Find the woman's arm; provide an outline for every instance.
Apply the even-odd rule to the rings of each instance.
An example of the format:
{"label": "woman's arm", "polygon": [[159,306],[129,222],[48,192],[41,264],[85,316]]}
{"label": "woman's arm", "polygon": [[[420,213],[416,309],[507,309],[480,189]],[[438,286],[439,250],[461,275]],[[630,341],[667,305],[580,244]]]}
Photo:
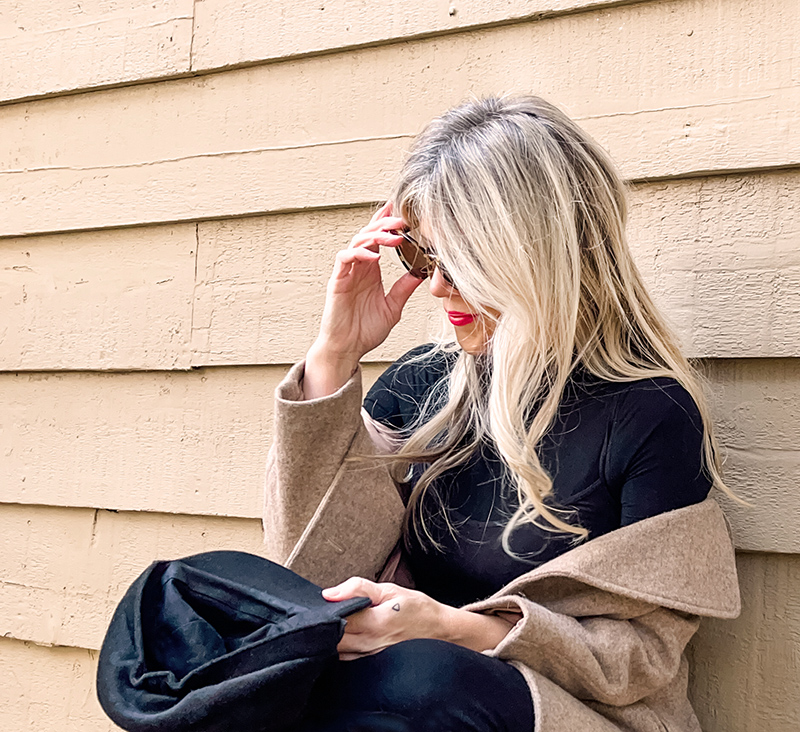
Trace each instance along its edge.
{"label": "woman's arm", "polygon": [[372,606],[348,617],[344,635],[339,645],[340,658],[348,660],[375,653],[395,643],[416,638],[429,638],[447,641],[479,652],[495,648],[508,634],[522,615],[511,612],[495,615],[476,613],[439,603],[423,593],[390,583],[378,583],[354,576],[340,585],[323,590],[323,596],[330,601],[341,601],[352,597],[367,596],[372,600]]}
{"label": "woman's arm", "polygon": [[403,307],[422,280],[407,273],[398,279],[387,293],[384,289],[380,268],[380,248],[396,246],[403,238],[390,232],[405,227],[403,219],[392,215],[391,203],[386,203],[353,239],[347,249],[338,252],[332,275],[329,280],[319,335],[306,357],[306,371],[303,388],[307,400],[332,394],[344,385],[353,374],[361,358],[382,343],[400,319]]}
{"label": "woman's arm", "polygon": [[311,401],[304,398],[303,388],[304,366],[302,362],[292,367],[275,391],[273,440],[267,459],[264,500],[263,525],[267,555],[274,561],[285,564],[334,482],[342,479],[342,466],[363,425],[360,414],[362,390],[359,371],[339,389],[326,398]]}
{"label": "woman's arm", "polygon": [[700,617],[643,602],[629,600],[626,614],[633,613],[633,617],[624,617],[624,613],[581,617],[575,617],[554,611],[518,595],[484,601],[475,605],[486,607],[516,608],[524,615],[512,631],[491,651],[491,656],[519,662],[537,671],[575,696],[617,706],[629,705],[655,692],[676,677],[681,663],[685,647],[699,626]]}
{"label": "woman's arm", "polygon": [[[329,397],[304,401],[301,386],[303,367],[302,363],[294,366],[276,391],[274,440],[268,459],[263,520],[266,555],[324,588],[353,576],[378,577],[399,538],[404,508],[401,498],[384,461],[362,459],[376,450],[362,421],[360,370],[340,389]],[[361,460],[348,460],[348,455],[359,455]],[[365,526],[364,515],[370,518]]]}
{"label": "woman's arm", "polygon": [[[403,219],[391,216],[391,204],[386,204],[338,255],[328,287],[319,335],[304,362],[295,365],[276,391],[274,440],[267,461],[263,525],[268,555],[322,585],[356,574],[376,575],[396,539],[403,508],[395,486],[384,464],[346,464],[350,452],[363,456],[375,451],[361,419],[361,383],[357,365],[364,354],[381,343],[399,320],[403,306],[422,280],[405,274],[385,294],[379,264],[381,247],[396,245],[402,238],[389,232],[404,226]],[[371,529],[357,533],[346,507],[362,504],[366,499],[370,501]]]}

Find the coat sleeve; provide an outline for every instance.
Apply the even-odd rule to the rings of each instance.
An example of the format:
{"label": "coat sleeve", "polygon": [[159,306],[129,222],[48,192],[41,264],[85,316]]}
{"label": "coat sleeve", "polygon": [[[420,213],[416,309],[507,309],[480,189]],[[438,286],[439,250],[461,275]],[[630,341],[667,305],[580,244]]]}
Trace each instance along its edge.
{"label": "coat sleeve", "polygon": [[302,388],[304,361],[293,366],[275,392],[274,439],[267,459],[263,521],[266,555],[320,585],[330,585],[354,575],[373,578],[380,570],[398,539],[403,512],[402,502],[385,463],[368,459],[377,451],[362,420],[361,407],[361,369],[333,395],[305,401]]}
{"label": "coat sleeve", "polygon": [[652,694],[673,680],[677,674],[686,645],[699,626],[699,617],[642,602],[636,611],[630,612],[630,602],[624,616],[603,615],[578,618],[551,610],[522,596],[510,595],[476,603],[463,609],[483,612],[518,611],[522,617],[498,646],[486,654],[526,665],[552,681],[580,700],[619,706],[632,704]]}

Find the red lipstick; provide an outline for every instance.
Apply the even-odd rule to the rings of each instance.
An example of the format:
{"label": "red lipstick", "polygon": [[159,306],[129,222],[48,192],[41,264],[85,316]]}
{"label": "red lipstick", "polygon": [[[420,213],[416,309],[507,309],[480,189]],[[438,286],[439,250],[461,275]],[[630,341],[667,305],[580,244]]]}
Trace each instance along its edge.
{"label": "red lipstick", "polygon": [[473,323],[476,319],[476,315],[469,313],[465,313],[454,311],[447,311],[448,318],[453,325],[458,326],[465,326]]}

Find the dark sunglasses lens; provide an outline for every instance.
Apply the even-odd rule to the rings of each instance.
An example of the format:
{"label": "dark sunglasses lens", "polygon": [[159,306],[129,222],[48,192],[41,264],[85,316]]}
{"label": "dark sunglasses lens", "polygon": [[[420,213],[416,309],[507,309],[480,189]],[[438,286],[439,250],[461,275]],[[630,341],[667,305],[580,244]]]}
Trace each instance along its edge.
{"label": "dark sunglasses lens", "polygon": [[400,235],[404,237],[403,242],[396,247],[399,258],[408,271],[414,276],[420,279],[424,279],[429,276],[432,268],[430,260],[424,252],[414,240],[410,236],[404,235],[401,231]]}
{"label": "dark sunglasses lens", "polygon": [[403,241],[396,249],[401,262],[412,275],[420,279],[424,279],[432,275],[434,269],[438,267],[442,277],[449,286],[457,289],[450,275],[441,263],[431,258],[411,235],[406,232],[396,232],[403,237]]}

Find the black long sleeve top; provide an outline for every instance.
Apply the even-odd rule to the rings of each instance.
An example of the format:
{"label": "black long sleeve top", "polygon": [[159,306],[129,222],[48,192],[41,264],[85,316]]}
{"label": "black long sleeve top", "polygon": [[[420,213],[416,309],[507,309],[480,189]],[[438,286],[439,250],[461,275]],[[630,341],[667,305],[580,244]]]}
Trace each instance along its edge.
{"label": "black long sleeve top", "polygon": [[[703,501],[712,484],[703,468],[702,449],[703,430],[700,414],[689,393],[672,378],[653,378],[624,383],[604,381],[582,370],[571,376],[553,423],[536,449],[542,465],[554,482],[548,505],[567,510],[566,521],[586,527],[591,539],[635,521]],[[488,596],[518,576],[572,548],[576,536],[529,523],[521,525],[510,536],[511,555],[501,545],[502,532],[518,505],[517,494],[493,445],[484,443],[469,461],[437,478],[420,506],[440,549],[410,532],[407,555],[417,588],[438,600],[456,606]],[[414,349],[389,367],[371,388],[363,405],[373,419],[396,430],[412,425],[428,392],[451,369],[455,356],[437,353],[420,360],[411,359],[431,349],[429,345]],[[426,466],[414,465],[411,474],[411,484],[417,481]]]}

